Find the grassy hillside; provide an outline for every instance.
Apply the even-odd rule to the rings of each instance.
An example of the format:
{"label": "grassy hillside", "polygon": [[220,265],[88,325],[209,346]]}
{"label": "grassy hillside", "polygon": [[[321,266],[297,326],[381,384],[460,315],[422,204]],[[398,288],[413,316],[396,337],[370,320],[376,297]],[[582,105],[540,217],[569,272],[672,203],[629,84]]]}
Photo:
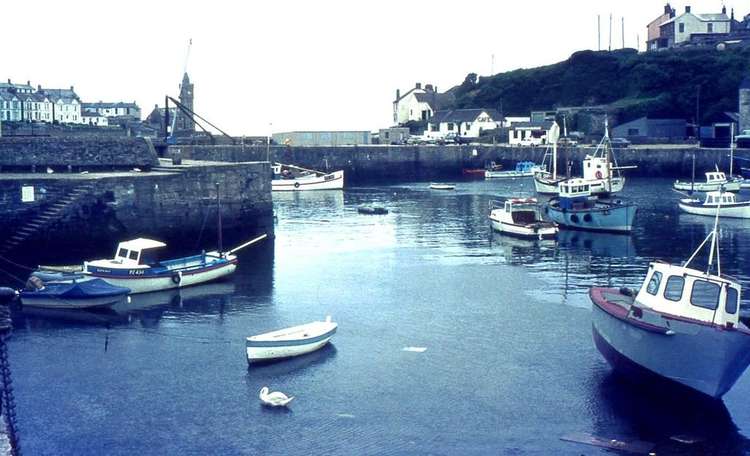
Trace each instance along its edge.
{"label": "grassy hillside", "polygon": [[462,84],[451,89],[456,96],[456,107],[501,107],[505,115],[528,115],[528,111],[547,109],[564,106],[589,106],[606,105],[607,109],[617,116],[619,123],[643,116],[684,118],[691,121],[696,117],[696,98],[700,86],[700,117],[703,122],[708,122],[724,111],[737,111],[739,85],[744,77],[750,74],[750,49],[736,49],[721,51],[710,49],[688,49],[675,51],[642,53],[629,49],[609,52],[582,51],[574,54],[566,61],[543,67],[517,70],[479,78],[470,73]]}

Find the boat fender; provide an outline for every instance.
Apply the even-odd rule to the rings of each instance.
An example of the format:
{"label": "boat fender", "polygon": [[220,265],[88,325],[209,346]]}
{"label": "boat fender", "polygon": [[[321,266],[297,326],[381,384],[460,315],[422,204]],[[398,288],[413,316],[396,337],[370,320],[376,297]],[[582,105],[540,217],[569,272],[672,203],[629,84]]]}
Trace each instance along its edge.
{"label": "boat fender", "polygon": [[578,214],[572,214],[570,218],[571,222],[575,223],[579,223],[579,219],[577,215]]}
{"label": "boat fender", "polygon": [[294,185],[295,188],[299,188],[300,186],[299,182],[295,182]]}
{"label": "boat fender", "polygon": [[175,284],[179,285],[181,282],[182,275],[180,271],[176,271],[178,272],[173,273],[171,277],[172,282]]}
{"label": "boat fender", "polygon": [[595,176],[598,179],[602,179],[603,175],[602,175],[601,171],[596,171]]}
{"label": "boat fender", "polygon": [[625,295],[626,296],[633,296],[633,290],[632,290],[629,288],[625,287],[621,287],[619,290],[621,294]]}
{"label": "boat fender", "polygon": [[592,221],[592,217],[591,214],[586,214],[583,216],[583,220],[586,222],[590,223]]}

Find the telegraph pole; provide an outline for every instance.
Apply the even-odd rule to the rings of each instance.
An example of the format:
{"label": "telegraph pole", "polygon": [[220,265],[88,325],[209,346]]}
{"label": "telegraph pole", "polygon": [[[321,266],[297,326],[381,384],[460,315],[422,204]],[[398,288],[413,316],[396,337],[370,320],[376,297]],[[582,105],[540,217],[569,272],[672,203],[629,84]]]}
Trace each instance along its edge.
{"label": "telegraph pole", "polygon": [[609,20],[609,37],[608,50],[611,51],[612,49],[612,13],[610,13]]}
{"label": "telegraph pole", "polygon": [[625,32],[624,17],[621,17],[621,24],[622,42],[622,49],[626,48],[625,47]]}
{"label": "telegraph pole", "polygon": [[597,43],[598,51],[601,51],[601,19],[600,15],[597,15]]}

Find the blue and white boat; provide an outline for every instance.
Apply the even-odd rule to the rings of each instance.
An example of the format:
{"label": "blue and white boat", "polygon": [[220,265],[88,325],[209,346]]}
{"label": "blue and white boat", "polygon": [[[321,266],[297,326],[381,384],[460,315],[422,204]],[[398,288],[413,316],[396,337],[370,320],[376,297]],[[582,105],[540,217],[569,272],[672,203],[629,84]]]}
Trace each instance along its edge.
{"label": "blue and white boat", "polygon": [[328,316],[325,321],[318,321],[266,333],[246,338],[246,353],[249,364],[297,356],[309,353],[319,349],[328,343],[337,330],[337,323],[330,321],[332,317]]}
{"label": "blue and white boat", "polygon": [[264,234],[227,252],[216,251],[206,252],[191,256],[166,260],[159,260],[159,251],[167,246],[163,242],[142,238],[126,241],[119,244],[114,258],[84,262],[82,274],[103,279],[113,285],[129,287],[132,294],[180,288],[207,282],[232,274],[236,268],[238,261],[234,253],[238,250],[268,237]]}
{"label": "blue and white boat", "polygon": [[541,166],[531,161],[523,161],[516,163],[514,170],[493,170],[489,169],[485,170],[485,178],[489,179],[492,178],[511,178],[532,177],[543,170]]}
{"label": "blue and white boat", "polygon": [[[739,320],[741,287],[737,279],[721,274],[717,236],[718,214],[712,231],[684,265],[676,265],[660,262],[651,262],[644,281],[638,293],[627,289],[592,287],[589,295],[593,303],[592,328],[595,345],[614,369],[650,383],[666,383],[671,386],[678,384],[713,398],[720,398],[729,391],[750,364],[750,329]],[[708,265],[705,271],[687,267],[710,239],[710,248]],[[716,261],[715,273],[711,273],[714,257]]]}
{"label": "blue and white boat", "polygon": [[551,199],[545,207],[546,214],[552,221],[563,227],[595,231],[620,232],[628,232],[632,230],[636,209],[636,205],[618,200],[605,200],[591,195],[591,182],[583,179],[570,179],[559,184],[559,196]]}
{"label": "blue and white boat", "polygon": [[21,303],[25,306],[61,309],[79,309],[110,306],[124,299],[131,292],[129,288],[112,285],[101,279],[67,282],[69,283],[43,283],[39,278],[29,281],[32,289],[25,289],[20,292]]}

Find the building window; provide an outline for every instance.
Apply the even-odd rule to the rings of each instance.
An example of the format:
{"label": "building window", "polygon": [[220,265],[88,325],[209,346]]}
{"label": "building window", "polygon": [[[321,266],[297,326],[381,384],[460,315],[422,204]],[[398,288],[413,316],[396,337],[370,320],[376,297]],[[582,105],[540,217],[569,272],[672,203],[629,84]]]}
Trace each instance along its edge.
{"label": "building window", "polygon": [[679,33],[684,33],[684,28],[685,30],[684,23],[680,23],[679,26]]}
{"label": "building window", "polygon": [[708,23],[708,30],[707,28],[708,33],[713,33],[713,25],[712,23]]}

